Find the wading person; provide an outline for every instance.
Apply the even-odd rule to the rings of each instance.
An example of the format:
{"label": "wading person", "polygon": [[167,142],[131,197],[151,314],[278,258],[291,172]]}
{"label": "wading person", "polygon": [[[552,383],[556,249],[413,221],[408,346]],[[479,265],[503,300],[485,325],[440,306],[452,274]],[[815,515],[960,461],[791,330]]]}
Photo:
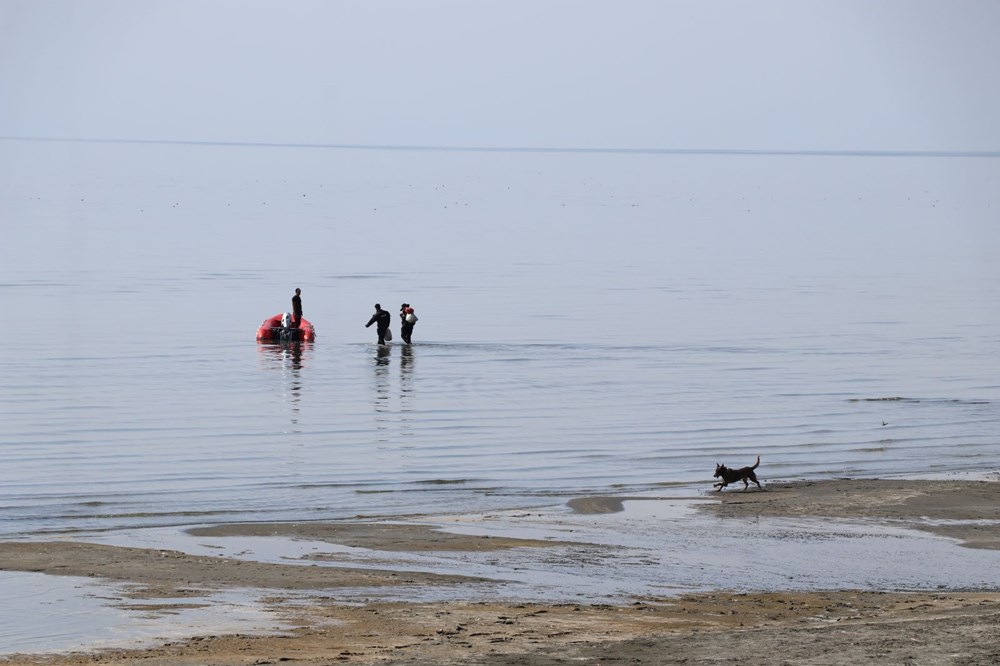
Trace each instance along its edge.
{"label": "wading person", "polygon": [[413,329],[417,319],[413,309],[410,304],[404,303],[401,306],[400,316],[401,318],[401,338],[405,343],[410,344]]}
{"label": "wading person", "polygon": [[380,304],[375,304],[375,312],[365,326],[366,328],[370,327],[373,323],[376,324],[378,336],[378,345],[385,345],[386,334],[389,329],[391,321],[391,316],[389,312],[381,309]]}

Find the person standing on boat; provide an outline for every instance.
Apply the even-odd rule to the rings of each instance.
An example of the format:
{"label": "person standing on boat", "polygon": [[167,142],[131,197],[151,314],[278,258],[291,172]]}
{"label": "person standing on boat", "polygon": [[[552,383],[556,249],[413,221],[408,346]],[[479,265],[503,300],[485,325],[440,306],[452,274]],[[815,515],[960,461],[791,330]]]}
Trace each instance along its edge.
{"label": "person standing on boat", "polygon": [[400,313],[401,321],[401,337],[405,343],[410,344],[413,329],[417,319],[413,309],[408,303],[402,303]]}
{"label": "person standing on boat", "polygon": [[299,328],[303,314],[301,298],[301,289],[296,287],[295,294],[291,299],[292,305],[292,322],[290,326],[292,328]]}
{"label": "person standing on boat", "polygon": [[385,345],[386,333],[389,329],[391,322],[391,316],[389,312],[381,309],[380,304],[375,304],[375,312],[365,326],[366,328],[370,327],[374,322],[377,326],[378,340],[379,345]]}

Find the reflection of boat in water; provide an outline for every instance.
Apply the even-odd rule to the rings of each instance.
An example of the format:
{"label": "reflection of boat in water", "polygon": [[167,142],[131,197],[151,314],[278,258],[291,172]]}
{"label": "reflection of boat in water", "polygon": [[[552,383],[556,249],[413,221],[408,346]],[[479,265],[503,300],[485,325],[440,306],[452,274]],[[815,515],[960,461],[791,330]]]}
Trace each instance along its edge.
{"label": "reflection of boat in water", "polygon": [[257,331],[256,338],[258,342],[311,342],[315,340],[315,333],[313,325],[303,317],[298,328],[287,326],[292,316],[287,313],[280,313],[263,321]]}
{"label": "reflection of boat in water", "polygon": [[269,341],[265,340],[256,346],[260,357],[264,362],[263,367],[269,372],[278,371],[281,380],[273,383],[276,393],[286,405],[292,426],[297,429],[304,383],[302,374],[313,343],[305,342],[282,342],[278,340]]}

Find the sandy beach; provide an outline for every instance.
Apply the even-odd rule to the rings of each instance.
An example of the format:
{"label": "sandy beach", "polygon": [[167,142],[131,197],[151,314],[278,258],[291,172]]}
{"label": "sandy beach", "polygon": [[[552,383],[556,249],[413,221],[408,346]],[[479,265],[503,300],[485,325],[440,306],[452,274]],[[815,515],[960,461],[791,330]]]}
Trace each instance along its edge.
{"label": "sandy beach", "polygon": [[[172,551],[65,540],[0,543],[0,570],[94,578],[123,585],[118,606],[164,599],[158,610],[165,613],[196,589],[240,587],[268,590],[270,609],[285,620],[287,628],[269,635],[207,635],[134,649],[116,649],[85,653],[10,655],[0,663],[70,665],[121,663],[164,664],[374,663],[387,664],[722,664],[741,658],[765,663],[806,664],[989,664],[1000,660],[1000,589],[781,591],[736,592],[722,580],[712,593],[630,599],[619,604],[579,604],[476,600],[428,602],[382,601],[341,605],[319,597],[287,603],[294,593],[316,590],[420,586],[475,586],[483,581],[478,577],[372,567],[330,567],[250,561]],[[760,517],[827,518],[915,529],[958,541],[965,548],[996,550],[1000,544],[1000,483],[993,481],[920,481],[836,478],[824,481],[767,484],[765,491],[706,493],[693,520],[737,528],[744,521]],[[460,534],[404,523],[273,523],[223,525],[196,530],[200,536],[270,536],[318,541],[370,550],[377,564],[379,552],[528,552],[559,547],[561,541]],[[628,498],[579,498],[576,511],[614,514]]]}

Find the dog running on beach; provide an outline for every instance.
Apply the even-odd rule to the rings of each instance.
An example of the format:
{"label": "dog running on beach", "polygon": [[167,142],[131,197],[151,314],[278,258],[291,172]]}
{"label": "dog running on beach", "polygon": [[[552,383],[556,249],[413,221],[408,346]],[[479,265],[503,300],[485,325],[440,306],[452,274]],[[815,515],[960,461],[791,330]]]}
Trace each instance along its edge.
{"label": "dog running on beach", "polygon": [[749,466],[738,469],[732,469],[720,464],[717,465],[713,478],[721,478],[723,482],[714,484],[713,487],[717,487],[719,492],[729,484],[742,480],[745,485],[744,491],[749,488],[749,481],[753,481],[759,489],[763,489],[756,477],[754,470],[760,465],[760,457],[758,456],[756,462],[753,466]]}

